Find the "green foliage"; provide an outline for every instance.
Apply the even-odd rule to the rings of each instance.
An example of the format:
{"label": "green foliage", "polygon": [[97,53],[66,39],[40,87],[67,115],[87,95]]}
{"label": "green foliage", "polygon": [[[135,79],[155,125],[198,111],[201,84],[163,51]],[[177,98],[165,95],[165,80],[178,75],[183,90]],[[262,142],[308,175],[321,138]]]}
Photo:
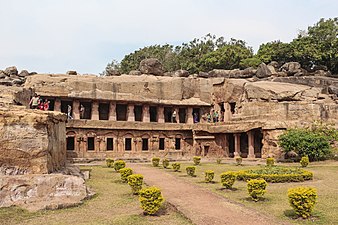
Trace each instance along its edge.
{"label": "green foliage", "polygon": [[128,181],[128,183],[132,190],[133,194],[138,194],[139,192],[142,188],[143,180],[143,176],[140,174],[131,174],[133,175],[129,175],[127,179]]}
{"label": "green foliage", "polygon": [[175,172],[178,172],[180,169],[181,164],[176,162],[177,163],[172,163],[172,166]]}
{"label": "green foliage", "polygon": [[237,179],[240,180],[246,180],[261,178],[268,182],[274,183],[295,182],[302,182],[306,180],[312,180],[313,178],[313,173],[302,169],[297,168],[281,167],[276,166],[274,167],[266,167],[262,169],[239,171],[237,173]]}
{"label": "green foliage", "polygon": [[249,193],[249,194],[253,200],[257,202],[266,192],[267,182],[263,179],[252,179],[247,182],[247,189]]}
{"label": "green foliage", "polygon": [[246,58],[241,60],[240,64],[240,68],[243,69],[251,67],[256,68],[262,63],[261,59],[260,59],[256,56],[248,58]]}
{"label": "green foliage", "polygon": [[309,163],[309,159],[308,156],[303,156],[300,161],[300,163],[302,167],[307,167]]}
{"label": "green foliage", "polygon": [[311,161],[319,160],[323,160],[329,157],[331,152],[330,149],[329,137],[321,132],[314,130],[303,128],[299,128],[297,129],[292,129],[288,130],[283,134],[279,136],[279,143],[285,153],[292,151],[296,152],[300,156],[308,156]]}
{"label": "green foliage", "polygon": [[195,166],[187,166],[186,169],[187,174],[190,176],[195,176],[195,172],[196,168]]}
{"label": "green foliage", "polygon": [[268,157],[266,160],[266,165],[269,166],[274,166],[275,160],[274,158]]}
{"label": "green foliage", "polygon": [[126,163],[122,160],[117,160],[116,162],[115,160],[114,167],[115,171],[120,172],[118,171],[126,166]]}
{"label": "green foliage", "polygon": [[164,168],[168,168],[169,164],[169,160],[165,158],[162,160],[162,164]]}
{"label": "green foliage", "polygon": [[106,163],[107,167],[112,168],[114,165],[114,159],[110,158],[106,158]]}
{"label": "green foliage", "polygon": [[227,171],[229,172],[225,172],[220,175],[221,179],[222,186],[223,186],[228,189],[232,188],[233,185],[236,180],[237,176],[237,172]]}
{"label": "green foliage", "polygon": [[307,187],[295,187],[297,188],[292,188],[288,189],[288,194],[289,202],[291,206],[295,211],[297,215],[304,218],[308,218],[311,214],[315,205],[317,198],[317,191],[315,188]]}
{"label": "green foliage", "polygon": [[221,164],[222,160],[222,158],[217,158],[216,161],[217,164]]}
{"label": "green foliage", "polygon": [[121,175],[121,180],[126,183],[128,180],[127,181],[128,176],[132,175],[133,174],[133,170],[130,168],[121,168],[119,171],[119,172]]}
{"label": "green foliage", "polygon": [[153,157],[152,160],[152,164],[154,167],[158,167],[159,166],[160,158],[157,157]]}
{"label": "green foliage", "polygon": [[139,192],[139,200],[141,204],[141,207],[144,211],[146,213],[149,215],[152,215],[156,213],[160,208],[164,201],[164,199],[162,196],[161,191],[159,188],[155,187],[150,187],[142,189]]}
{"label": "green foliage", "polygon": [[199,165],[201,160],[201,157],[199,156],[194,156],[193,159],[194,165]]}
{"label": "green foliage", "polygon": [[206,171],[205,172],[205,181],[207,182],[211,182],[213,180],[214,176],[214,171],[212,170],[208,170]]}
{"label": "green foliage", "polygon": [[238,166],[242,164],[242,157],[238,156],[236,158],[235,156],[236,165]]}

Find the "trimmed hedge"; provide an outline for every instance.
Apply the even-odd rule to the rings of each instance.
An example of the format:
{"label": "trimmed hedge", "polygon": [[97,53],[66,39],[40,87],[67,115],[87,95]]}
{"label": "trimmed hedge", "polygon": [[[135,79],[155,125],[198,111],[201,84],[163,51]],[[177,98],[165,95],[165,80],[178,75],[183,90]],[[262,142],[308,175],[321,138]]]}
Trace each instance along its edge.
{"label": "trimmed hedge", "polygon": [[295,187],[297,188],[292,188],[288,189],[288,194],[289,202],[291,206],[295,211],[296,215],[300,216],[304,218],[308,218],[311,214],[315,205],[317,198],[317,191],[315,188],[307,187]]}
{"label": "trimmed hedge", "polygon": [[205,181],[207,182],[211,182],[213,180],[214,176],[214,171],[210,170],[206,170],[208,171],[205,171]]}
{"label": "trimmed hedge", "polygon": [[216,161],[217,164],[221,164],[222,160],[221,158],[217,158]]}
{"label": "trimmed hedge", "polygon": [[227,171],[229,172],[225,172],[220,175],[221,179],[222,186],[223,186],[228,189],[232,188],[233,185],[236,180],[237,174],[237,172]]}
{"label": "trimmed hedge", "polygon": [[199,156],[194,156],[193,159],[194,165],[199,165],[201,161],[201,157]]}
{"label": "trimmed hedge", "polygon": [[186,171],[189,176],[195,176],[195,172],[196,168],[195,166],[188,166],[187,168],[186,166]]}
{"label": "trimmed hedge", "polygon": [[242,157],[238,156],[236,158],[235,156],[236,165],[238,166],[242,164]]}
{"label": "trimmed hedge", "polygon": [[303,156],[300,161],[300,163],[302,167],[307,167],[309,163],[309,159],[308,156]]}
{"label": "trimmed hedge", "polygon": [[238,171],[237,174],[237,179],[247,181],[247,180],[261,178],[268,182],[275,183],[296,182],[302,182],[306,180],[312,180],[313,178],[313,173],[302,169],[297,168],[293,168],[279,167],[275,166],[277,167],[267,167],[263,169],[254,170]]}
{"label": "trimmed hedge", "polygon": [[159,166],[160,158],[157,157],[153,157],[152,160],[152,164],[154,167],[158,167]]}
{"label": "trimmed hedge", "polygon": [[133,194],[138,194],[141,189],[142,189],[143,179],[143,175],[139,174],[133,174],[129,176],[128,176],[127,180],[129,185],[132,189]]}
{"label": "trimmed hedge", "polygon": [[141,208],[143,209],[146,214],[151,215],[155,214],[160,208],[163,202],[164,202],[164,198],[162,196],[160,189],[156,187],[149,187],[147,188],[141,189],[139,192],[139,200],[141,204]]}
{"label": "trimmed hedge", "polygon": [[177,163],[172,163],[172,166],[175,172],[178,172],[180,169],[180,165],[182,164],[175,162]]}
{"label": "trimmed hedge", "polygon": [[119,170],[119,172],[121,175],[121,179],[124,183],[128,182],[127,178],[129,178],[127,177],[133,174],[133,170],[130,168],[123,168]]}
{"label": "trimmed hedge", "polygon": [[114,159],[110,158],[106,158],[106,161],[105,159],[107,167],[112,168],[113,168],[114,164]]}
{"label": "trimmed hedge", "polygon": [[169,164],[169,160],[165,158],[165,159],[162,160],[162,164],[164,168],[168,168]]}
{"label": "trimmed hedge", "polygon": [[253,200],[257,202],[259,199],[260,198],[264,195],[266,191],[267,183],[264,179],[252,179],[247,182],[247,189],[249,193],[249,194]]}
{"label": "trimmed hedge", "polygon": [[115,171],[119,172],[120,169],[125,168],[126,164],[123,160],[117,160],[116,162],[115,160],[114,167]]}

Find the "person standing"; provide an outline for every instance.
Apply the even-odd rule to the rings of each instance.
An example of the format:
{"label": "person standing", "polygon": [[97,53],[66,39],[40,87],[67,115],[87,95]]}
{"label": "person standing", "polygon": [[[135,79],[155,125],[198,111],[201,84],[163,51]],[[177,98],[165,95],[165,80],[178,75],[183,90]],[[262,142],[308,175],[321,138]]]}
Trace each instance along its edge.
{"label": "person standing", "polygon": [[173,123],[177,123],[176,119],[177,113],[175,109],[172,114],[172,121]]}
{"label": "person standing", "polygon": [[29,103],[30,108],[33,109],[37,109],[39,106],[39,101],[40,97],[36,94],[34,94],[34,95],[31,99]]}
{"label": "person standing", "polygon": [[81,103],[80,107],[80,111],[79,109],[80,113],[80,119],[83,119],[84,118],[85,108]]}
{"label": "person standing", "polygon": [[48,111],[49,109],[50,100],[49,102],[48,99],[45,99],[44,104],[43,102],[44,107],[44,111]]}
{"label": "person standing", "polygon": [[67,111],[67,115],[68,119],[73,119],[72,114],[72,109],[71,105],[68,105]]}

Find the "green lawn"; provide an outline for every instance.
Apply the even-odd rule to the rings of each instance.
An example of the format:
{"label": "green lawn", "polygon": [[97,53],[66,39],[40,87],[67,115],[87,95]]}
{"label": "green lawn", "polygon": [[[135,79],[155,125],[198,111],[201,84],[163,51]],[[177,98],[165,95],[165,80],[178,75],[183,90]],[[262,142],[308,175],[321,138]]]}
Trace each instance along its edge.
{"label": "green lawn", "polygon": [[[262,165],[254,165],[254,163],[243,162],[244,166],[236,166],[235,163],[227,161],[227,163],[218,164],[214,163],[203,163],[200,165],[196,166],[196,177],[190,177],[186,175],[185,167],[194,163],[181,163],[181,172],[176,173],[171,169],[160,169],[175,175],[187,181],[204,187],[216,193],[224,196],[232,201],[239,203],[268,215],[272,215],[282,221],[294,224],[338,224],[338,161],[329,161],[317,163],[312,163],[305,169],[314,172],[314,180],[310,181],[295,183],[268,183],[267,192],[265,195],[265,200],[261,202],[254,202],[249,199],[246,187],[246,182],[242,181],[236,181],[233,187],[234,190],[221,189],[220,178],[220,173],[227,171],[233,171],[262,168]],[[318,202],[315,207],[313,217],[307,220],[299,219],[296,220],[292,219],[293,213],[292,209],[289,205],[287,195],[287,189],[296,186],[309,186],[317,188],[318,192]],[[214,170],[215,174],[214,183],[204,183],[204,170]],[[287,166],[297,166],[300,164],[281,164]]]}
{"label": "green lawn", "polygon": [[32,224],[51,225],[74,224],[108,224],[129,225],[164,224],[168,225],[185,224],[192,224],[178,213],[172,210],[170,206],[165,207],[165,209],[161,211],[160,216],[144,216],[139,204],[138,197],[131,194],[131,190],[128,184],[121,183],[120,179],[120,175],[110,168],[96,166],[98,167],[92,167],[91,178],[87,183],[96,191],[97,195],[92,199],[86,201],[81,206],[65,209],[44,211],[32,213],[26,211],[15,207],[11,208],[4,208],[0,209],[0,225],[15,224],[23,224],[27,225]]}

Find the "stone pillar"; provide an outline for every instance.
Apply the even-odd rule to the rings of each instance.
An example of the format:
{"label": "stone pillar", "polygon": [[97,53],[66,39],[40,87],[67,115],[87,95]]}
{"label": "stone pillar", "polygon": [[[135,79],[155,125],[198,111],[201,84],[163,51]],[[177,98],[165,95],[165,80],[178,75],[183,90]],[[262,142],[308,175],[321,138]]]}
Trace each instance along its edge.
{"label": "stone pillar", "polygon": [[224,155],[227,157],[229,157],[229,153],[230,155],[229,150],[229,145],[228,134],[225,134],[224,137],[224,147],[223,145],[224,149]]}
{"label": "stone pillar", "polygon": [[99,120],[99,103],[97,101],[93,101],[92,104],[92,109],[91,120]]}
{"label": "stone pillar", "polygon": [[225,122],[230,121],[232,116],[230,104],[228,103],[224,103],[224,109],[225,109],[223,121]]}
{"label": "stone pillar", "polygon": [[61,111],[61,100],[57,98],[58,99],[55,99],[54,107],[54,111],[62,112]]}
{"label": "stone pillar", "polygon": [[150,118],[149,105],[143,105],[142,111],[143,119],[142,117],[142,122],[150,122]]}
{"label": "stone pillar", "polygon": [[248,138],[248,158],[255,158],[254,149],[254,133],[253,131],[249,131],[247,132]]}
{"label": "stone pillar", "polygon": [[193,118],[193,108],[192,107],[188,107],[187,114],[187,124],[193,124],[194,123]]}
{"label": "stone pillar", "polygon": [[236,133],[235,135],[234,133],[235,145],[235,149],[234,156],[236,157],[241,155],[240,148],[241,144],[240,146],[240,138],[241,134],[240,133]]}
{"label": "stone pillar", "polygon": [[116,121],[116,102],[110,102],[109,116],[109,120],[112,121]]}
{"label": "stone pillar", "polygon": [[79,100],[76,100],[76,98],[73,102],[73,107],[72,105],[73,111],[73,118],[76,119],[80,119],[80,111],[79,113],[80,104]]}
{"label": "stone pillar", "polygon": [[158,123],[164,123],[165,122],[164,115],[164,107],[163,106],[159,106],[158,109]]}
{"label": "stone pillar", "polygon": [[135,121],[135,120],[134,105],[128,105],[127,116],[127,121]]}

